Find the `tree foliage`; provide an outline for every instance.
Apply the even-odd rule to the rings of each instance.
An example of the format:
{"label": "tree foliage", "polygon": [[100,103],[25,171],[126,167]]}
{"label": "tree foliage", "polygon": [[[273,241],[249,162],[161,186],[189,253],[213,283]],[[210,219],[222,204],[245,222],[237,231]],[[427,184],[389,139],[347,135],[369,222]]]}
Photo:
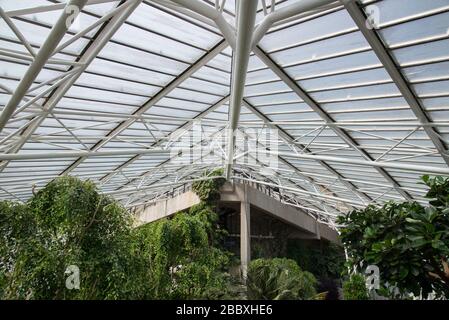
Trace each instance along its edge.
{"label": "tree foliage", "polygon": [[440,296],[449,297],[449,269],[448,265],[449,249],[449,180],[439,177],[431,178],[425,175],[422,180],[429,188],[427,195],[430,200],[430,206],[424,207],[416,202],[393,203],[389,202],[380,208],[373,206],[360,210],[355,210],[340,218],[338,222],[345,226],[340,229],[342,240],[354,265],[365,265],[376,264],[380,270],[380,280],[396,287],[403,293],[408,292],[417,295],[423,294],[425,296],[434,291]]}
{"label": "tree foliage", "polygon": [[[132,297],[133,285],[133,278],[128,275],[133,259],[129,257],[129,247],[131,236],[131,219],[126,210],[111,199],[100,195],[92,182],[84,182],[72,177],[64,177],[55,180],[40,191],[25,204],[6,202],[0,203],[0,230],[2,239],[0,263],[0,268],[4,278],[3,297],[14,299],[96,299]],[[68,290],[65,286],[66,268],[71,265],[76,265],[80,270],[80,281],[81,285],[79,290]]]}
{"label": "tree foliage", "polygon": [[250,262],[248,270],[248,276],[247,280],[248,294],[248,299],[267,300],[283,300],[306,299],[311,299],[316,296],[315,285],[316,287],[316,279],[312,274],[301,270],[294,260],[282,258],[276,258],[272,259],[257,259]]}

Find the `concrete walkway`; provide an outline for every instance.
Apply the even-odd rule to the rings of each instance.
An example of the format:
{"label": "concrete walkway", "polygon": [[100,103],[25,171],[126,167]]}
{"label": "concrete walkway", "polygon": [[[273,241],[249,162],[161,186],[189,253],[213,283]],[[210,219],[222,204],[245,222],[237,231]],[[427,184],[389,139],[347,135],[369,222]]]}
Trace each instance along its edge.
{"label": "concrete walkway", "polygon": [[[324,239],[336,243],[340,243],[338,233],[326,225],[318,222],[313,218],[300,209],[282,203],[257,189],[246,184],[234,184],[226,183],[221,190],[221,202],[235,202],[246,203],[261,210],[266,213],[279,219],[286,223],[291,225],[310,235],[311,238],[320,239]],[[186,210],[192,206],[198,204],[200,201],[197,195],[191,191],[188,191],[169,199],[164,199],[156,202],[142,209],[137,213],[139,224],[149,223],[172,215],[182,210]]]}

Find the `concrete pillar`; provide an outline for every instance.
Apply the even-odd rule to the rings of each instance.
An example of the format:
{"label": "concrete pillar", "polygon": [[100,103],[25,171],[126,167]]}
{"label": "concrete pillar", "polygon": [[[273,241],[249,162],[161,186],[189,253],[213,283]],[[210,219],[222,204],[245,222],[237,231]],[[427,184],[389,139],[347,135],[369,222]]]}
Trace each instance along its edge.
{"label": "concrete pillar", "polygon": [[241,268],[243,280],[246,281],[247,275],[247,271],[251,256],[251,250],[250,241],[251,243],[250,234],[250,204],[246,198],[246,191],[245,193],[244,201],[241,201],[240,218],[240,250]]}
{"label": "concrete pillar", "polygon": [[317,220],[315,223],[315,231],[316,229],[315,233],[316,237],[317,240],[321,240],[321,235],[320,224]]}

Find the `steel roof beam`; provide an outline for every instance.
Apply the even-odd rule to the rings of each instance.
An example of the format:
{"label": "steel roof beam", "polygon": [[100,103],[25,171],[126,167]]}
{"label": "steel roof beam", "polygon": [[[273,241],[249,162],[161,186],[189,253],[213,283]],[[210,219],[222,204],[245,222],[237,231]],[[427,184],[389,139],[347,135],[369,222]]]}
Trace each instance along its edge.
{"label": "steel roof beam", "polygon": [[[255,108],[247,101],[244,98],[243,102],[246,107],[269,126],[278,130],[282,139],[288,143],[298,145],[294,142],[294,138],[290,136],[287,132],[280,127],[276,125],[271,124],[269,118],[268,118]],[[346,186],[350,190],[355,193],[369,202],[372,200],[370,197],[362,192],[358,191],[355,185],[348,181],[339,173],[325,162],[318,160],[318,163],[329,171],[336,176],[336,178]],[[300,171],[292,164],[283,158],[279,157],[280,159],[296,172]],[[311,153],[306,147],[303,152]],[[310,178],[306,177],[311,180],[309,182],[317,184]],[[300,176],[305,176],[302,172]],[[305,146],[300,146],[303,148]]]}
{"label": "steel roof beam", "polygon": [[75,152],[68,151],[46,152],[30,153],[0,154],[0,160],[25,160],[48,159],[52,159],[84,157],[93,157],[116,156],[120,156],[130,154],[160,154],[162,155],[170,153],[170,150],[158,148],[159,149],[124,149],[112,151],[73,151]]}
{"label": "steel roof beam", "polygon": [[87,0],[71,0],[65,7],[57,21],[31,63],[11,97],[3,109],[0,118],[0,133],[1,133],[8,121],[12,116],[36,78],[37,77],[59,43],[63,38],[70,26],[68,22],[72,19],[73,20],[77,13],[66,9],[68,8],[77,7],[79,13],[87,2]]}
{"label": "steel roof beam", "polygon": [[[92,43],[86,47],[85,52],[80,57],[78,62],[82,64],[78,72],[67,81],[56,89],[55,90],[43,105],[44,115],[36,117],[30,121],[26,129],[25,128],[18,143],[11,148],[7,153],[17,153],[39,127],[46,117],[63,97],[76,81],[81,74],[96,57],[98,54],[108,42],[118,29],[126,20],[129,16],[138,6],[142,0],[131,0],[135,2],[116,15],[100,30]],[[0,171],[4,169],[8,163],[7,161],[0,169]]]}
{"label": "steel roof beam", "polygon": [[[143,114],[172,91],[178,87],[180,83],[181,83],[206,64],[228,46],[228,45],[224,39],[217,44],[208,52],[204,55],[195,63],[188,68],[161,90],[147,102],[140,107],[137,111],[133,113],[133,116],[139,116]],[[118,135],[124,130],[134,123],[137,119],[133,118],[124,121],[110,132],[102,139],[95,144],[91,149],[91,151],[95,151],[99,149],[112,139]],[[81,157],[68,167],[64,171],[62,174],[67,174],[77,167],[85,159]]]}
{"label": "steel roof beam", "polygon": [[[291,89],[314,111],[327,123],[333,123],[334,121],[299,85],[283,70],[261,49],[256,46],[252,50],[258,57],[263,62]],[[360,148],[355,140],[344,130],[338,127],[331,127],[334,132],[346,143],[352,147],[357,151],[365,158],[372,161],[373,159],[366,151]],[[385,179],[391,183],[394,187],[404,198],[408,200],[412,198],[407,192],[403,190],[397,182],[381,167],[376,167],[376,169]]]}
{"label": "steel roof beam", "polygon": [[[368,19],[363,10],[359,7],[355,1],[344,1],[344,5],[349,14],[377,56],[407,102],[415,115],[421,123],[427,123],[432,122],[428,116],[427,116],[421,103],[396,64],[393,58],[384,45],[381,39],[373,28],[368,28],[367,23]],[[440,139],[439,135],[434,128],[428,127],[423,128],[444,160],[449,166],[449,156],[444,142]]]}

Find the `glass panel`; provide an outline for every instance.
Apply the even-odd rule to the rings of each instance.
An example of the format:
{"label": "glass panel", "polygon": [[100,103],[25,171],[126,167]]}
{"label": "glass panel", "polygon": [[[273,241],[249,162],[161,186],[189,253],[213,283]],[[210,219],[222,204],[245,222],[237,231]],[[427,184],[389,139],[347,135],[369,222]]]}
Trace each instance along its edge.
{"label": "glass panel", "polygon": [[160,55],[150,53],[140,50],[110,42],[102,50],[99,56],[104,58],[137,66],[146,69],[153,70],[157,72],[167,73],[174,76],[180,73],[188,67],[188,63],[183,63],[175,60],[166,58]]}
{"label": "glass panel", "polygon": [[230,82],[230,74],[216,69],[211,68],[206,65],[198,70],[195,74],[195,77],[197,77],[207,81],[210,81],[229,86]]}
{"label": "glass panel", "polygon": [[325,77],[321,77],[316,79],[303,80],[297,82],[300,86],[307,91],[316,91],[334,89],[349,87],[354,86],[360,86],[372,84],[379,84],[383,83],[392,82],[390,77],[384,68],[377,68],[370,70],[362,71],[339,75]]}
{"label": "glass panel", "polygon": [[269,106],[271,105],[265,106],[257,107],[257,109],[265,114],[277,113],[296,112],[308,112],[312,111],[308,105],[304,103],[293,103],[291,104],[277,104],[274,106]]}
{"label": "glass panel", "polygon": [[117,103],[121,103],[131,105],[140,106],[148,100],[148,97],[144,97],[128,94],[118,93],[110,91],[105,92],[97,89],[85,88],[74,86],[72,86],[69,90],[66,95],[68,97],[74,97],[89,100],[95,100],[99,101]]}
{"label": "glass panel", "polygon": [[416,64],[420,64],[432,62],[436,62],[449,59],[449,40],[442,40],[433,42],[400,49],[393,50],[393,54],[400,65],[404,67]]}
{"label": "glass panel", "polygon": [[207,65],[216,68],[229,72],[231,72],[231,60],[232,60],[230,56],[222,54],[219,54],[210,61],[209,61]]}
{"label": "glass panel", "polygon": [[66,96],[66,97],[62,98],[55,109],[59,108],[64,109],[83,110],[97,112],[103,112],[107,113],[110,112],[127,114],[133,113],[136,109],[136,107],[122,104],[114,104],[114,103],[89,100],[86,100],[70,98]]}
{"label": "glass panel", "polygon": [[426,96],[443,95],[449,95],[449,80],[445,80],[447,81],[438,81],[413,85],[413,87],[418,95],[418,96],[422,97]]}
{"label": "glass panel", "polygon": [[441,78],[449,78],[449,62],[442,62],[440,63],[428,64],[420,66],[406,68],[402,69],[403,74],[408,78],[410,82],[433,80]]}
{"label": "glass panel", "polygon": [[125,24],[114,34],[113,39],[132,46],[146,50],[152,53],[157,53],[164,56],[174,58],[186,62],[194,63],[204,52],[204,51],[195,48],[158,35],[126,24]]}
{"label": "glass panel", "polygon": [[278,94],[262,96],[248,98],[249,103],[255,105],[262,105],[277,104],[295,102],[301,102],[301,99],[294,93],[285,93],[281,94]]}
{"label": "glass panel", "polygon": [[131,23],[135,24],[144,28],[149,28],[154,32],[166,37],[176,39],[190,45],[200,47],[204,49],[211,48],[212,44],[217,42],[220,38],[219,36],[186,21],[175,17],[151,6],[143,3],[131,14],[127,21]]}
{"label": "glass panel", "polygon": [[365,52],[337,58],[301,65],[285,68],[286,72],[297,80],[329,75],[352,71],[364,70],[382,66],[377,57],[373,52]]}
{"label": "glass panel", "polygon": [[[434,0],[430,1],[414,0],[407,0],[406,4],[403,0],[390,0],[386,1],[377,1],[373,7],[377,8],[380,12],[379,17],[380,21],[379,25],[381,26],[392,23],[399,20],[413,17],[419,15],[432,12],[433,10],[445,8],[449,8],[449,0]],[[369,6],[367,9],[370,10]]]}
{"label": "glass panel", "polygon": [[158,86],[153,86],[140,83],[132,82],[118,79],[114,79],[106,76],[102,76],[91,74],[83,73],[77,81],[76,84],[111,90],[118,92],[125,93],[141,95],[149,97],[152,96],[160,90],[162,89]]}
{"label": "glass panel", "polygon": [[340,36],[309,44],[269,54],[278,64],[285,66],[293,64],[305,63],[345,54],[352,52],[357,52],[369,50],[371,48],[363,36],[360,32],[354,32]]}
{"label": "glass panel", "polygon": [[216,95],[212,95],[195,91],[188,90],[179,88],[177,88],[173,90],[166,96],[169,97],[176,98],[188,101],[192,101],[200,103],[208,104],[212,104],[218,100]]}
{"label": "glass panel", "polygon": [[381,98],[385,96],[399,96],[400,94],[395,84],[385,84],[381,85],[372,85],[364,87],[325,91],[312,93],[311,95],[313,99],[320,103],[322,102],[337,101],[348,101],[360,99],[375,98]]}
{"label": "glass panel", "polygon": [[150,71],[139,68],[132,67],[96,58],[92,62],[87,69],[89,71],[107,76],[118,77],[124,79],[133,81],[137,81],[149,84],[162,85],[166,84],[174,78],[165,74]]}
{"label": "glass panel", "polygon": [[[405,44],[428,39],[446,37],[449,26],[449,13],[445,13],[423,19],[416,20],[411,22],[401,24],[380,31],[381,36],[385,39],[386,43],[390,48],[401,44]],[[449,7],[449,0],[448,5]]]}
{"label": "glass panel", "polygon": [[198,79],[194,78],[195,74],[194,75],[181,83],[180,88],[184,88],[189,89],[201,91],[207,91],[208,93],[213,94],[217,96],[224,96],[228,94],[229,92],[229,86],[222,85],[215,83]]}
{"label": "glass panel", "polygon": [[341,10],[334,13],[328,14],[322,17],[291,26],[288,28],[280,31],[267,34],[261,41],[261,46],[270,51],[287,46],[293,45],[295,43],[302,43],[311,41],[337,33],[356,29],[354,23],[345,10]]}
{"label": "glass panel", "polygon": [[250,96],[254,96],[262,94],[266,94],[280,92],[288,92],[292,91],[290,89],[284,82],[280,81],[275,81],[277,82],[271,82],[269,83],[250,86],[246,86],[245,89],[245,96],[250,97]]}

